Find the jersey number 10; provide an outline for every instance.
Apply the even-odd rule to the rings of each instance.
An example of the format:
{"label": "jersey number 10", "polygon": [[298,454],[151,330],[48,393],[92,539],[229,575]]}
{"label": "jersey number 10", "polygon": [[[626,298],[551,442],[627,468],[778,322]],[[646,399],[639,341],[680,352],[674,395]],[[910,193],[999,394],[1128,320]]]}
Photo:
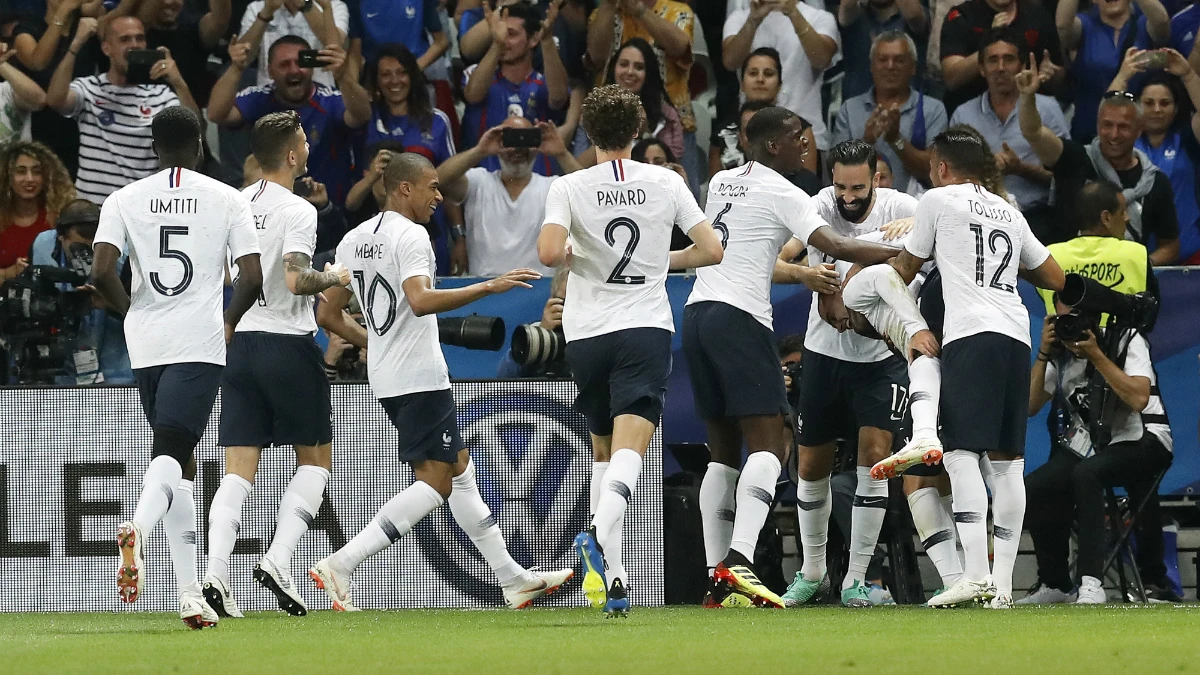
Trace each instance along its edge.
{"label": "jersey number 10", "polygon": [[[359,301],[366,321],[373,332],[380,336],[386,334],[394,324],[396,317],[397,294],[387,281],[383,277],[376,273],[368,286],[365,281],[365,276],[362,270],[353,271],[353,277],[357,285]],[[383,322],[378,322],[374,311],[376,294],[381,288],[387,296],[387,309]]]}

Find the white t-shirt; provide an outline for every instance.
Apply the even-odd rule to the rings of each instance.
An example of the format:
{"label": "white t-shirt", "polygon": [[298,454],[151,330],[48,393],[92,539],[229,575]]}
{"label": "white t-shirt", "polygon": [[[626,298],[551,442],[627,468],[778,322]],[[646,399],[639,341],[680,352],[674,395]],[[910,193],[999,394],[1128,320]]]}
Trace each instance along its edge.
{"label": "white t-shirt", "polygon": [[[1145,409],[1136,412],[1119,400],[1115,409],[1111,427],[1112,443],[1141,440],[1145,433],[1153,434],[1169,452],[1173,450],[1173,442],[1164,406],[1160,395],[1156,393],[1157,377],[1152,364],[1148,342],[1139,334],[1134,334],[1128,345],[1128,352],[1123,370],[1127,375],[1148,378],[1153,389]],[[1081,457],[1088,457],[1094,454],[1087,423],[1080,415],[1081,410],[1090,410],[1088,391],[1087,360],[1070,356],[1061,371],[1054,361],[1047,364],[1044,390],[1052,396],[1062,386],[1070,416],[1070,427],[1064,440],[1069,448]]]}
{"label": "white t-shirt", "polygon": [[21,107],[17,100],[13,87],[8,81],[0,82],[0,143],[5,143],[13,139],[25,141],[31,140],[31,112]]}
{"label": "white t-shirt", "polygon": [[769,329],[773,328],[770,294],[774,265],[782,246],[793,236],[806,243],[812,232],[828,224],[819,217],[812,198],[772,169],[756,162],[751,162],[745,166],[719,172],[710,180],[706,215],[721,238],[725,253],[721,264],[696,269],[696,282],[686,304],[708,301],[722,302],[747,312]]}
{"label": "white t-shirt", "polygon": [[[291,335],[313,335],[316,330],[312,296],[295,295],[287,287],[283,256],[292,253],[301,253],[311,258],[315,249],[317,225],[317,212],[314,206],[285,187],[267,180],[261,180],[241,191],[251,202],[256,231],[262,254],[261,263],[263,279],[263,287],[259,299],[243,316],[236,327],[237,331],[255,331]],[[231,269],[237,274],[235,264]]]}
{"label": "white t-shirt", "polygon": [[[912,216],[917,209],[917,200],[902,192],[887,188],[875,189],[875,202],[870,212],[861,223],[854,223],[845,219],[837,209],[833,185],[820,191],[815,199],[818,214],[838,233],[850,237],[858,237],[879,231],[880,227],[894,220]],[[818,294],[813,292],[805,338],[805,347],[811,351],[844,361],[862,363],[878,362],[887,359],[891,354],[885,343],[859,335],[853,331],[839,332],[820,317],[818,309]],[[836,263],[835,259],[814,247],[808,246],[809,263],[814,266],[826,263]]]}
{"label": "white t-shirt", "polygon": [[[314,34],[303,12],[292,13],[285,7],[280,7],[275,13],[270,23],[265,29],[260,42],[261,46],[257,58],[257,85],[262,86],[272,81],[267,69],[269,48],[279,38],[290,35],[298,36],[307,41],[311,48],[319,50],[324,48],[323,41]],[[332,0],[334,24],[343,34],[348,36],[350,15],[346,3],[342,0]],[[253,25],[257,16],[264,11],[265,5],[264,0],[255,0],[247,6],[242,18],[240,35],[245,35]],[[312,73],[313,81],[337,89],[333,73],[321,68],[315,68]],[[322,20],[320,5],[315,3],[310,11],[314,13],[314,20]]]}
{"label": "white t-shirt", "polygon": [[620,158],[563,176],[552,184],[546,202],[544,224],[557,224],[567,228],[573,255],[562,320],[566,340],[573,341],[637,327],[661,328],[673,332],[672,314],[665,287],[673,226],[678,226],[684,233],[706,220],[684,180],[671,169]]}
{"label": "white t-shirt", "polygon": [[476,276],[498,276],[516,268],[526,267],[547,275],[553,272],[538,261],[537,242],[546,206],[546,198],[556,178],[533,174],[529,183],[514,202],[510,197],[498,172],[476,167],[465,173],[468,185],[464,208],[466,238],[470,272]]}
{"label": "white t-shirt", "polygon": [[425,276],[433,282],[436,278],[435,258],[427,230],[396,212],[386,211],[358,226],[346,235],[336,249],[336,259],[352,271],[353,280],[351,287],[361,306],[367,323],[368,347],[368,380],[377,399],[450,388],[448,369],[439,343],[437,319],[434,313],[419,317],[413,313],[402,288],[403,282],[412,277]]}
{"label": "white t-shirt", "polygon": [[1034,236],[1020,211],[1002,198],[973,183],[965,183],[932,189],[924,194],[917,209],[914,227],[904,246],[910,253],[923,260],[934,256],[942,277],[945,317],[943,344],[983,332],[1000,333],[1030,346],[1028,312],[1017,292],[1018,267],[1034,269],[1046,261],[1051,253]]}
{"label": "white t-shirt", "polygon": [[199,362],[224,365],[226,356],[223,314],[223,299],[226,258],[260,253],[250,203],[238,190],[189,169],[168,168],[114,192],[103,203],[95,243],[108,243],[128,254],[132,267],[132,301],[124,325],[131,366],[136,369],[176,363]]}
{"label": "white t-shirt", "polygon": [[[822,73],[814,71],[790,19],[781,12],[775,11],[766,16],[755,33],[751,48],[770,47],[779,51],[782,69],[780,76],[782,87],[777,99],[778,104],[798,114],[811,124],[818,149],[828,150],[832,142],[825,122],[820,93]],[[815,32],[835,40],[840,54],[841,41],[837,21],[833,14],[800,2],[797,7]],[[732,12],[725,21],[722,39],[727,39],[737,34],[749,19],[749,9]],[[833,63],[839,58],[835,55]]]}

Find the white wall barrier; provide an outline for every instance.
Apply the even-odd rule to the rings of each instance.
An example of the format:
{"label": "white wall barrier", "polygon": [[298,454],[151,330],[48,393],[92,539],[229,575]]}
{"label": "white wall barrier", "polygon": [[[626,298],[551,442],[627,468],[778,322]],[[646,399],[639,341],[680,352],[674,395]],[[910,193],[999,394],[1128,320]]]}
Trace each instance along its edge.
{"label": "white wall barrier", "polygon": [[[0,611],[110,611],[122,609],[173,611],[178,607],[166,540],[160,526],[146,539],[147,584],[141,601],[126,608],[116,594],[116,524],[132,516],[149,453],[151,437],[134,388],[119,388],[0,389],[0,574],[10,590],[0,595]],[[569,408],[576,390],[570,382],[455,382],[460,427],[476,466],[480,491],[496,517],[515,560],[528,567],[580,567],[571,541],[588,523],[591,454],[584,419]],[[396,434],[367,385],[334,385],[334,467],[325,502],[312,528],[297,548],[291,572],[310,608],[328,608],[328,599],[307,579],[306,568],[343,544],[369,522],[381,504],[411,482],[411,471],[396,460]],[[503,602],[494,576],[443,505],[394,546],[364,563],[355,574],[355,602],[364,608],[495,607]],[[247,501],[230,571],[234,595],[243,609],[276,609],[274,597],[251,580],[251,571],[273,535],[276,508],[295,464],[290,448],[266,449],[252,496]],[[661,438],[656,433],[626,520],[624,561],[631,574],[632,600],[644,606],[663,603],[662,469]],[[208,508],[222,476],[223,450],[215,445],[220,401],[197,451],[198,564],[202,576],[206,562]],[[545,604],[574,607],[584,603],[578,577]]]}

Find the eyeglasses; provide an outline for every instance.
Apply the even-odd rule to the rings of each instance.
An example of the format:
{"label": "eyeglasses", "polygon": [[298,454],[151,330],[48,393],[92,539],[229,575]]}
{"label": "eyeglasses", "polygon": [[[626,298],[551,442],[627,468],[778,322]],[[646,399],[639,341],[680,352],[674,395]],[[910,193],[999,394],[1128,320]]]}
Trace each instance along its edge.
{"label": "eyeglasses", "polygon": [[1102,100],[1109,100],[1117,98],[1125,99],[1132,102],[1136,102],[1136,98],[1133,93],[1127,91],[1115,90],[1108,91],[1103,95]]}

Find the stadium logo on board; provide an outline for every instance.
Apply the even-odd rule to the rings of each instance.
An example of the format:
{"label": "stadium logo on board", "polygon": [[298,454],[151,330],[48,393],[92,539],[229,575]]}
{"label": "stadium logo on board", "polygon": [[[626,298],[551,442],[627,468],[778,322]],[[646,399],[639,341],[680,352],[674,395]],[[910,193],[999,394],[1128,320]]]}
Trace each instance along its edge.
{"label": "stadium logo on board", "polygon": [[[459,422],[465,444],[473,458],[479,490],[504,536],[508,549],[516,561],[526,567],[558,568],[575,566],[572,539],[587,525],[589,506],[590,447],[585,422],[568,404],[551,396],[526,392],[490,390],[459,405]],[[501,590],[481,554],[454,521],[449,509],[439,509],[413,527],[419,546],[431,568],[446,582],[475,601],[496,605],[503,602]]]}

